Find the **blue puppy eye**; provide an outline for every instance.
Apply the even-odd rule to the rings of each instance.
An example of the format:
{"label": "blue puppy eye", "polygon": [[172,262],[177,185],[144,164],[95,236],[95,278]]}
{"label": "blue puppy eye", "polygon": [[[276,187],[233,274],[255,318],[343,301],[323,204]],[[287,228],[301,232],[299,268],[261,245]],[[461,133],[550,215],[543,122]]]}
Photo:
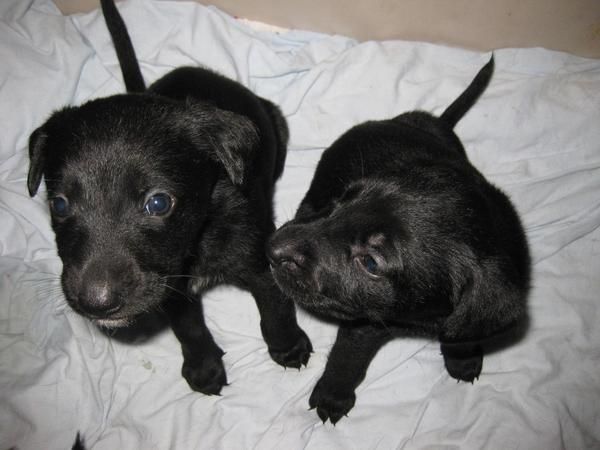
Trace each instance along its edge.
{"label": "blue puppy eye", "polygon": [[68,200],[64,197],[58,196],[50,199],[50,207],[52,212],[55,216],[63,218],[69,215],[70,210]]}
{"label": "blue puppy eye", "polygon": [[171,209],[173,205],[172,198],[168,194],[164,193],[157,193],[149,197],[144,206],[144,209],[147,214],[154,216],[161,216],[167,214]]}
{"label": "blue puppy eye", "polygon": [[377,274],[378,268],[378,264],[376,260],[371,256],[367,255],[363,257],[362,262],[363,265],[368,272],[372,274]]}

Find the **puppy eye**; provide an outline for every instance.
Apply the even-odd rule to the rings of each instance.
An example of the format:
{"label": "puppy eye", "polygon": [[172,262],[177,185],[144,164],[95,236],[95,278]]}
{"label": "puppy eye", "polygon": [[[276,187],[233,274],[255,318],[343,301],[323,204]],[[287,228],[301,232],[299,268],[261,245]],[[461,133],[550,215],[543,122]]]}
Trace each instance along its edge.
{"label": "puppy eye", "polygon": [[149,197],[146,202],[144,206],[144,210],[148,215],[155,216],[162,216],[167,214],[171,210],[173,205],[173,201],[169,194],[165,193],[156,193]]}
{"label": "puppy eye", "polygon": [[70,212],[69,202],[64,196],[58,196],[50,199],[49,205],[50,203],[50,208],[53,214],[59,218],[63,218],[68,216]]}
{"label": "puppy eye", "polygon": [[380,269],[379,264],[375,258],[370,255],[361,255],[356,258],[357,261],[362,268],[370,275],[376,277],[380,277]]}
{"label": "puppy eye", "polygon": [[375,274],[377,272],[378,266],[378,265],[374,258],[369,255],[367,255],[362,258],[363,265],[368,272],[371,273]]}

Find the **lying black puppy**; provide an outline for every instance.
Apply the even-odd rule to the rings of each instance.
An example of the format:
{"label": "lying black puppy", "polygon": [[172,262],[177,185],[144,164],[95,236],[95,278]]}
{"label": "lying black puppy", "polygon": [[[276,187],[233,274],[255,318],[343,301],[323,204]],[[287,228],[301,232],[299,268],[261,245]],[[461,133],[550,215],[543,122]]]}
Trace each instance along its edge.
{"label": "lying black puppy", "polygon": [[486,88],[493,72],[493,58],[480,72],[465,92],[438,118],[424,112],[409,112],[389,120],[364,123],[349,130],[324,152],[311,185],[294,219],[278,230],[270,241],[268,253],[278,286],[301,306],[319,315],[340,320],[339,332],[324,373],[315,388],[309,402],[323,421],[336,422],[354,406],[356,386],[363,380],[368,366],[378,349],[392,336],[415,332],[438,335],[448,373],[459,380],[473,381],[480,373],[482,365],[482,341],[518,323],[525,315],[530,273],[527,242],[519,219],[507,196],[489,183],[470,163],[453,127]]}
{"label": "lying black puppy", "polygon": [[192,389],[208,394],[217,394],[226,383],[221,351],[204,322],[200,294],[216,284],[229,283],[252,292],[261,315],[261,329],[273,360],[284,366],[299,367],[307,362],[312,348],[307,336],[297,325],[293,302],[282,296],[271,275],[264,250],[267,239],[275,229],[272,217],[272,198],[275,180],[282,174],[288,135],[285,121],[277,107],[233,81],[208,70],[191,67],[176,69],[154,83],[147,91],[123,20],[111,0],[101,1],[129,93],[90,101],[79,107],[68,107],[56,112],[30,136],[29,195],[35,195],[44,176],[58,251],[63,263],[62,286],[68,303],[78,312],[104,327],[121,327],[141,318],[149,311],[164,308],[184,353],[183,374]]}

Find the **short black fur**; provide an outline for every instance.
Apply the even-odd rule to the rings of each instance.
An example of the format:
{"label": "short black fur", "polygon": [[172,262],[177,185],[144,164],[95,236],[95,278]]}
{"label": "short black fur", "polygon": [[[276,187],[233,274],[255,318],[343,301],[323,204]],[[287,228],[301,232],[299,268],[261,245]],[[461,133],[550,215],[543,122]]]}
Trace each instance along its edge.
{"label": "short black fur", "polygon": [[491,338],[522,323],[526,315],[526,298],[529,286],[530,264],[526,238],[517,213],[506,195],[489,183],[469,161],[462,145],[452,128],[486,88],[492,75],[494,63],[492,58],[461,96],[438,118],[426,112],[412,111],[388,120],[367,122],[350,129],[323,153],[311,185],[294,219],[278,230],[270,241],[268,252],[274,275],[281,289],[301,306],[318,315],[339,320],[341,325],[324,374],[317,384],[310,399],[320,418],[335,423],[353,407],[356,387],[364,378],[368,365],[379,348],[392,337],[409,333],[432,335],[439,337],[447,371],[455,378],[472,382],[481,372],[484,346]]}
{"label": "short black fur", "polygon": [[[65,297],[74,310],[104,327],[122,327],[145,319],[154,310],[164,311],[182,347],[184,359],[182,373],[192,389],[208,394],[218,394],[227,381],[220,350],[203,321],[201,293],[218,284],[229,283],[253,293],[261,316],[261,329],[273,360],[284,366],[299,367],[308,361],[312,344],[296,322],[294,304],[280,293],[271,275],[264,251],[267,240],[274,231],[272,201],[274,185],[283,170],[288,134],[285,120],[276,105],[253,94],[240,84],[204,68],[183,67],[170,72],[143,92],[134,92],[93,100],[77,107],[68,107],[56,112],[31,135],[28,191],[34,197],[44,177],[59,254],[63,262],[62,285]],[[129,91],[143,91],[145,86],[124,24],[112,0],[101,1]]]}

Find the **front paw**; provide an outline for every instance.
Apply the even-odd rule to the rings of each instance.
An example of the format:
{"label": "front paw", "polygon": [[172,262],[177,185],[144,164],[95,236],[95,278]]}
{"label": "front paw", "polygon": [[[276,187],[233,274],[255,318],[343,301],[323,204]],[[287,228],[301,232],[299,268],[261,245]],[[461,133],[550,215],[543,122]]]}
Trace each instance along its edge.
{"label": "front paw", "polygon": [[269,346],[269,353],[275,362],[284,367],[291,367],[300,369],[301,365],[306,366],[313,350],[312,345],[308,337],[303,330],[298,329],[299,332],[296,340],[291,347],[284,348],[280,348],[273,346]]}
{"label": "front paw", "polygon": [[219,395],[223,386],[227,385],[227,381],[225,369],[222,360],[221,355],[213,354],[215,355],[203,355],[199,357],[185,358],[182,369],[182,374],[191,388],[195,391],[208,395]]}
{"label": "front paw", "polygon": [[309,400],[310,409],[315,409],[320,419],[324,423],[329,419],[333,425],[334,425],[354,407],[356,396],[353,390],[347,390],[336,386],[328,385],[320,379],[314,389]]}
{"label": "front paw", "polygon": [[476,345],[474,346],[470,345],[465,347],[442,344],[441,348],[444,359],[445,366],[449,374],[455,379],[473,383],[474,380],[479,377],[482,370],[483,352],[480,346]]}

